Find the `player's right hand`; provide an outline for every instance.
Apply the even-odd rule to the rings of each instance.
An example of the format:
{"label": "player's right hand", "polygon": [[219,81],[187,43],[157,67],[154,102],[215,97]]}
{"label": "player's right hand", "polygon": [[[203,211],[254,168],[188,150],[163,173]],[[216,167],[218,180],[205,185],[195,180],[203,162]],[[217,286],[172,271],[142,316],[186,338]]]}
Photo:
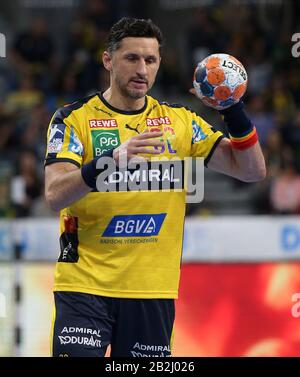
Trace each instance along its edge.
{"label": "player's right hand", "polygon": [[[161,147],[165,146],[161,138],[164,132],[156,132],[158,131],[151,132],[147,131],[135,136],[134,136],[123,143],[113,151],[113,157],[117,165],[120,166],[126,165],[130,161],[136,162],[141,161],[146,161],[149,159],[139,155],[142,154],[156,155],[161,153]],[[150,148],[151,147],[158,147],[158,149]]]}

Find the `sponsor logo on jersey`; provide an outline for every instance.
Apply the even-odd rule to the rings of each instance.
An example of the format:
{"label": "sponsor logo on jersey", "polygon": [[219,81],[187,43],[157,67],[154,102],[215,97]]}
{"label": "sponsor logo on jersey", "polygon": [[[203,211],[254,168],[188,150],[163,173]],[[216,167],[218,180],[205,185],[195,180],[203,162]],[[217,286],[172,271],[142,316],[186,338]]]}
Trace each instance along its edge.
{"label": "sponsor logo on jersey", "polygon": [[62,335],[58,335],[59,340],[61,345],[73,344],[77,344],[82,345],[94,347],[101,347],[101,339],[101,335],[100,330],[93,329],[89,328],[75,327],[64,327],[61,332]]}
{"label": "sponsor logo on jersey", "polygon": [[96,185],[98,192],[133,191],[149,191],[172,190],[182,190],[184,187],[184,161],[180,160],[146,162],[137,164],[136,168],[118,168],[114,163],[108,165],[106,161],[99,159],[97,166],[101,172],[97,178]]}
{"label": "sponsor logo on jersey", "polygon": [[111,117],[114,115],[110,112],[106,111],[106,110],[96,106],[94,106],[94,108],[97,112],[98,111],[102,112],[110,116]]}
{"label": "sponsor logo on jersey", "polygon": [[78,248],[78,232],[77,234],[78,226],[78,218],[68,215],[63,217],[64,223],[64,231],[60,237],[60,246],[61,252],[59,257],[58,262],[72,263],[76,263],[79,259]]}
{"label": "sponsor logo on jersey", "polygon": [[89,121],[89,126],[91,129],[104,128],[114,128],[118,127],[118,125],[116,119],[92,119],[90,120]]}
{"label": "sponsor logo on jersey", "polygon": [[200,142],[198,141],[204,140],[206,139],[208,135],[204,133],[200,125],[194,120],[192,122],[193,131],[192,140],[192,144],[196,143],[194,142]]}
{"label": "sponsor logo on jersey", "polygon": [[141,124],[137,124],[136,127],[134,127],[131,125],[125,124],[125,128],[135,132],[138,134],[140,134],[140,131],[138,129],[140,125]]}
{"label": "sponsor logo on jersey", "polygon": [[120,145],[120,141],[119,132],[118,130],[112,130],[108,131],[104,130],[92,130],[92,132],[91,130],[92,138],[94,157],[96,157],[101,156],[103,153],[115,148]]}
{"label": "sponsor logo on jersey", "polygon": [[95,340],[93,336],[89,337],[77,336],[58,336],[61,345],[76,344],[94,347],[101,348],[101,340],[96,339]]}
{"label": "sponsor logo on jersey", "polygon": [[133,357],[171,357],[171,353],[170,348],[169,346],[142,344],[138,342],[133,346],[133,350],[130,351]]}
{"label": "sponsor logo on jersey", "polygon": [[166,117],[149,118],[146,119],[146,122],[147,126],[153,126],[166,125],[170,125],[171,123],[171,122],[168,116],[164,116]]}
{"label": "sponsor logo on jersey", "polygon": [[165,218],[166,213],[162,213],[160,214],[150,214],[128,215],[122,215],[114,216],[103,233],[101,237],[149,237],[158,235]]}
{"label": "sponsor logo on jersey", "polygon": [[77,136],[74,130],[74,127],[71,127],[70,136],[70,140],[68,148],[68,152],[69,151],[78,155],[81,156],[83,155],[83,146],[81,142]]}
{"label": "sponsor logo on jersey", "polygon": [[66,126],[65,124],[52,124],[50,127],[50,132],[48,146],[48,153],[57,153],[61,152],[62,146],[63,146],[65,130]]}
{"label": "sponsor logo on jersey", "polygon": [[101,337],[101,335],[100,330],[93,329],[89,328],[75,327],[66,327],[66,326],[62,329],[61,334],[75,334],[73,333],[79,334],[77,333],[84,334],[89,334],[94,336]]}

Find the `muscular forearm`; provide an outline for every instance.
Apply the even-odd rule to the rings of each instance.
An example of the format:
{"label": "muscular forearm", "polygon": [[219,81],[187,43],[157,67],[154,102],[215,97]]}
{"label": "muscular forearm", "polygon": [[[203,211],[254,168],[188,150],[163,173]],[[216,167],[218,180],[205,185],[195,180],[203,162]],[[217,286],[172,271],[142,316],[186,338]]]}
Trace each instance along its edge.
{"label": "muscular forearm", "polygon": [[263,154],[260,146],[258,142],[251,147],[247,149],[242,151],[232,148],[231,149],[232,156],[233,162],[233,175],[237,178],[245,182],[254,182],[259,181],[265,178],[266,172],[265,162]]}
{"label": "muscular forearm", "polygon": [[208,167],[214,170],[231,176],[245,182],[254,182],[259,181],[265,178],[266,173],[265,160],[258,142],[245,150],[238,150],[232,147],[230,140],[224,137],[221,141],[208,164]]}
{"label": "muscular forearm", "polygon": [[139,153],[155,155],[160,153],[158,149],[154,149],[150,147],[161,147],[164,145],[163,141],[156,139],[162,136],[162,132],[147,132],[131,138],[122,144],[117,148],[102,153],[101,157],[97,157],[83,165],[81,169],[69,162],[57,162],[46,166],[45,177],[45,193],[46,199],[52,209],[57,211],[68,206],[81,198],[92,190],[96,188],[97,177],[99,173],[97,167],[99,159],[105,158],[107,160],[102,160],[103,164],[108,163],[108,157],[110,162],[113,158],[116,162],[116,165],[119,165],[121,155],[125,156],[127,162],[132,158],[137,158]]}
{"label": "muscular forearm", "polygon": [[72,170],[65,169],[61,175],[63,167],[62,165],[59,172],[55,171],[51,172],[51,165],[45,169],[48,169],[48,180],[46,175],[45,193],[46,199],[52,210],[57,211],[68,206],[81,198],[91,191],[91,188],[87,186],[83,180],[80,169]]}
{"label": "muscular forearm", "polygon": [[221,111],[229,133],[230,139],[227,143],[227,147],[229,150],[231,164],[229,174],[237,178],[246,182],[250,182],[262,180],[266,176],[266,171],[264,157],[258,141],[258,136],[255,128],[251,121],[248,117],[244,110],[242,101],[225,110]]}

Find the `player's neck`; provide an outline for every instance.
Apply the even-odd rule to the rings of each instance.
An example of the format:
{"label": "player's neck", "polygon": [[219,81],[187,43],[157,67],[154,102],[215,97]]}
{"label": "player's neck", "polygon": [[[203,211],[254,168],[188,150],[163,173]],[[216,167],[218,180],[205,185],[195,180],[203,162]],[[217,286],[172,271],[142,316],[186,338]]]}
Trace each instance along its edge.
{"label": "player's neck", "polygon": [[142,109],[145,104],[145,97],[137,99],[126,98],[119,93],[115,91],[110,87],[110,88],[106,90],[103,94],[104,99],[112,106],[120,110],[129,111],[133,111],[137,110]]}

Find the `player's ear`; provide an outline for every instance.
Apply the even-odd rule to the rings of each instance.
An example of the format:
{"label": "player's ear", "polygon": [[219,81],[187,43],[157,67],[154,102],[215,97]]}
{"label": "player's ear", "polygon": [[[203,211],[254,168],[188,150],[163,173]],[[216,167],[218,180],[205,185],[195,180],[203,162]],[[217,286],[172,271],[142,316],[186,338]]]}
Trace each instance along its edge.
{"label": "player's ear", "polygon": [[102,55],[102,58],[103,64],[106,70],[111,71],[112,67],[111,62],[111,57],[109,53],[107,52],[109,51],[104,51]]}

